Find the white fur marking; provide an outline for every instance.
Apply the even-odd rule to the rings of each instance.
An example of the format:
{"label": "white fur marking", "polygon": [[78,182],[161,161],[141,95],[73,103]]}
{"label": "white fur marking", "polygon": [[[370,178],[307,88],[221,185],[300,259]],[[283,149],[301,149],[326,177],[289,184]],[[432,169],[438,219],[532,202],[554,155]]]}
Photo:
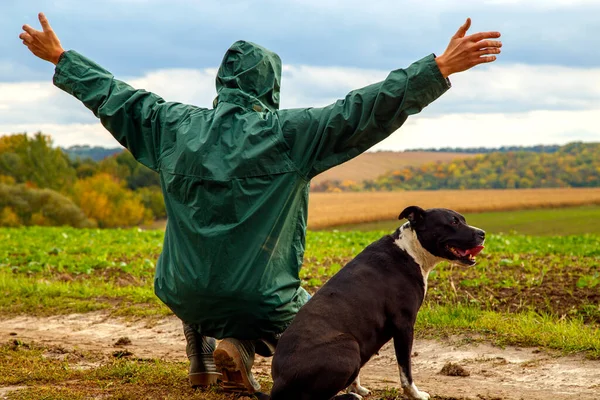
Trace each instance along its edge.
{"label": "white fur marking", "polygon": [[395,244],[400,248],[408,253],[411,258],[418,264],[421,270],[424,282],[425,293],[427,290],[427,282],[428,276],[431,271],[436,265],[444,260],[443,258],[435,256],[425,249],[420,243],[414,230],[410,227],[410,223],[406,223],[400,227],[399,238],[395,240]]}
{"label": "white fur marking", "polygon": [[361,396],[366,396],[370,394],[371,392],[360,384],[360,375],[358,375],[352,384],[348,387],[347,392],[353,394],[357,394]]}
{"label": "white fur marking", "polygon": [[431,396],[427,393],[419,390],[418,389],[414,382],[409,384],[408,380],[401,366],[399,364],[398,366],[400,374],[400,379],[404,394],[410,398],[416,400],[429,400]]}

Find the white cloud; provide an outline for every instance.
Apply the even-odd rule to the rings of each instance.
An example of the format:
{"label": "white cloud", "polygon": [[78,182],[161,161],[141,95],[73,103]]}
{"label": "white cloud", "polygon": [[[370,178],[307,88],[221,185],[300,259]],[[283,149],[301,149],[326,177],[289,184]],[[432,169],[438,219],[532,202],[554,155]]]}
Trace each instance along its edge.
{"label": "white cloud", "polygon": [[581,111],[535,111],[524,113],[500,114],[496,113],[482,114],[452,114],[436,117],[422,117],[412,118],[401,128],[387,139],[375,146],[372,150],[401,150],[413,148],[466,147],[496,147],[510,145],[563,144],[574,141],[593,141],[600,142],[600,130],[597,126],[597,121],[600,114],[600,108]]}
{"label": "white cloud", "polygon": [[[533,66],[521,64],[493,65],[489,67],[482,67],[451,76],[453,88],[432,106],[435,113],[456,112],[471,112],[479,110],[508,112],[550,109],[588,109],[600,105],[600,68],[591,69],[550,66]],[[331,67],[287,66],[284,70],[282,89],[282,106],[290,107],[322,106],[342,97],[350,90],[376,82],[385,78],[389,71]]]}
{"label": "white cloud", "polygon": [[[506,145],[562,144],[574,141],[600,141],[600,129],[596,128],[600,108],[582,111],[535,111],[523,113],[500,114],[496,113],[482,114],[451,114],[440,116],[412,116],[405,125],[387,139],[375,146],[372,150],[401,150],[413,148],[452,147],[496,147]],[[32,133],[39,131],[52,135],[55,145],[66,147],[77,144],[83,144],[114,147],[119,145],[106,130],[98,123],[92,124],[42,124],[0,125],[0,132],[25,132]]]}
{"label": "white cloud", "polygon": [[142,77],[129,80],[126,81],[135,88],[144,88],[157,94],[169,101],[176,101],[188,104],[194,104],[206,107],[211,104],[216,95],[215,80],[217,68],[199,70],[193,69],[175,69],[163,70],[152,72]]}
{"label": "white cloud", "polygon": [[453,88],[440,102],[439,106],[456,108],[463,105],[480,109],[499,111],[521,111],[545,109],[587,109],[596,107],[600,102],[600,68],[573,68],[554,66],[534,66],[521,64],[505,65],[496,64],[486,68],[476,68],[470,71],[452,76]]}
{"label": "white cloud", "polygon": [[[500,65],[478,68],[452,77],[453,88],[419,115],[411,117],[400,132],[378,145],[377,149],[402,149],[406,148],[454,146],[467,147],[521,144],[562,143],[574,140],[600,140],[600,128],[596,127],[600,114],[600,68],[590,69],[550,66]],[[53,86],[50,82],[26,82],[22,83],[0,83],[0,133],[33,132],[40,130],[52,135],[57,145],[64,146],[79,144],[113,146],[117,143],[96,121],[91,112],[77,101]],[[345,95],[348,91],[384,79],[389,71],[334,67],[320,67],[301,65],[285,65],[282,86],[282,108],[288,108],[326,105]],[[125,79],[135,87],[144,88],[159,94],[167,100],[193,104],[203,107],[210,107],[215,96],[215,82],[216,68],[201,69],[174,69],[154,71],[143,76]]]}
{"label": "white cloud", "polygon": [[11,106],[15,108],[20,107],[25,103],[35,103],[52,97],[55,93],[51,84],[44,82],[23,82],[21,83],[0,83],[0,105],[7,107]]}
{"label": "white cloud", "polygon": [[33,123],[25,124],[12,124],[8,125],[0,123],[0,135],[14,133],[24,133],[33,134],[40,131],[51,136],[55,146],[66,147],[74,145],[82,145],[86,144],[92,146],[115,147],[121,146],[104,128],[100,123],[82,124],[78,123],[74,124]]}

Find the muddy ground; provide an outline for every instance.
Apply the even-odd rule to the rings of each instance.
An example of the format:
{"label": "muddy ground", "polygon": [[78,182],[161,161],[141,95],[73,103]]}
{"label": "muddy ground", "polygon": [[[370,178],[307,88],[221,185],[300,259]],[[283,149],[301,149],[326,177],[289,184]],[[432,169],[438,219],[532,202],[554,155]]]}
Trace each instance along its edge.
{"label": "muddy ground", "polygon": [[[600,361],[587,360],[580,355],[566,356],[536,348],[495,347],[488,344],[475,342],[464,337],[453,337],[443,340],[416,340],[414,348],[413,369],[416,384],[420,389],[445,398],[484,400],[561,400],[565,399],[600,400]],[[180,321],[174,317],[151,322],[109,318],[100,312],[80,315],[57,316],[44,318],[26,316],[0,320],[0,341],[5,342],[14,338],[49,346],[57,346],[111,354],[118,349],[126,349],[138,358],[156,358],[174,361],[185,361],[185,344]],[[398,387],[399,381],[393,348],[389,343],[363,369],[361,376],[362,385],[369,388]],[[453,362],[464,368],[470,375],[466,377],[440,375],[440,371],[447,362]],[[256,363],[256,372],[267,377],[270,373],[270,359],[259,358]],[[126,336],[132,343],[122,346],[114,346],[118,339]],[[0,388],[0,400],[6,392],[16,388]]]}

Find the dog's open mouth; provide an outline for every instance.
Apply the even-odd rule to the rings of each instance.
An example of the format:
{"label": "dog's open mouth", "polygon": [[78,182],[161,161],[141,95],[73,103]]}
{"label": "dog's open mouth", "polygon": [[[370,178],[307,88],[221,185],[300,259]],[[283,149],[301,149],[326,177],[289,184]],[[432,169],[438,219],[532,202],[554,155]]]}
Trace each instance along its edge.
{"label": "dog's open mouth", "polygon": [[448,250],[460,260],[463,261],[468,261],[473,263],[476,261],[476,257],[484,248],[483,244],[469,249],[465,249],[465,250],[450,246],[447,246]]}

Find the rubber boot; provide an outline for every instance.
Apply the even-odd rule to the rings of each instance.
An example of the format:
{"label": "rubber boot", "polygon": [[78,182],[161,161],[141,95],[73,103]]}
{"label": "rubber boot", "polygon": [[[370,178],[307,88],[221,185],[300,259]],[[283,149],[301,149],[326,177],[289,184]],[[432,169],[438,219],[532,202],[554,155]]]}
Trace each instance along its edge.
{"label": "rubber boot", "polygon": [[200,335],[191,325],[183,323],[184,333],[187,342],[186,349],[186,353],[190,361],[189,374],[189,380],[192,387],[206,387],[217,383],[217,380],[221,378],[221,374],[217,370],[213,356],[216,344],[216,339]]}
{"label": "rubber boot", "polygon": [[219,343],[213,354],[217,369],[222,375],[222,383],[224,392],[237,393],[245,393],[252,394],[260,390],[260,385],[255,379],[251,370],[254,362],[255,352],[255,345],[253,340],[240,340],[232,338],[226,338]]}

